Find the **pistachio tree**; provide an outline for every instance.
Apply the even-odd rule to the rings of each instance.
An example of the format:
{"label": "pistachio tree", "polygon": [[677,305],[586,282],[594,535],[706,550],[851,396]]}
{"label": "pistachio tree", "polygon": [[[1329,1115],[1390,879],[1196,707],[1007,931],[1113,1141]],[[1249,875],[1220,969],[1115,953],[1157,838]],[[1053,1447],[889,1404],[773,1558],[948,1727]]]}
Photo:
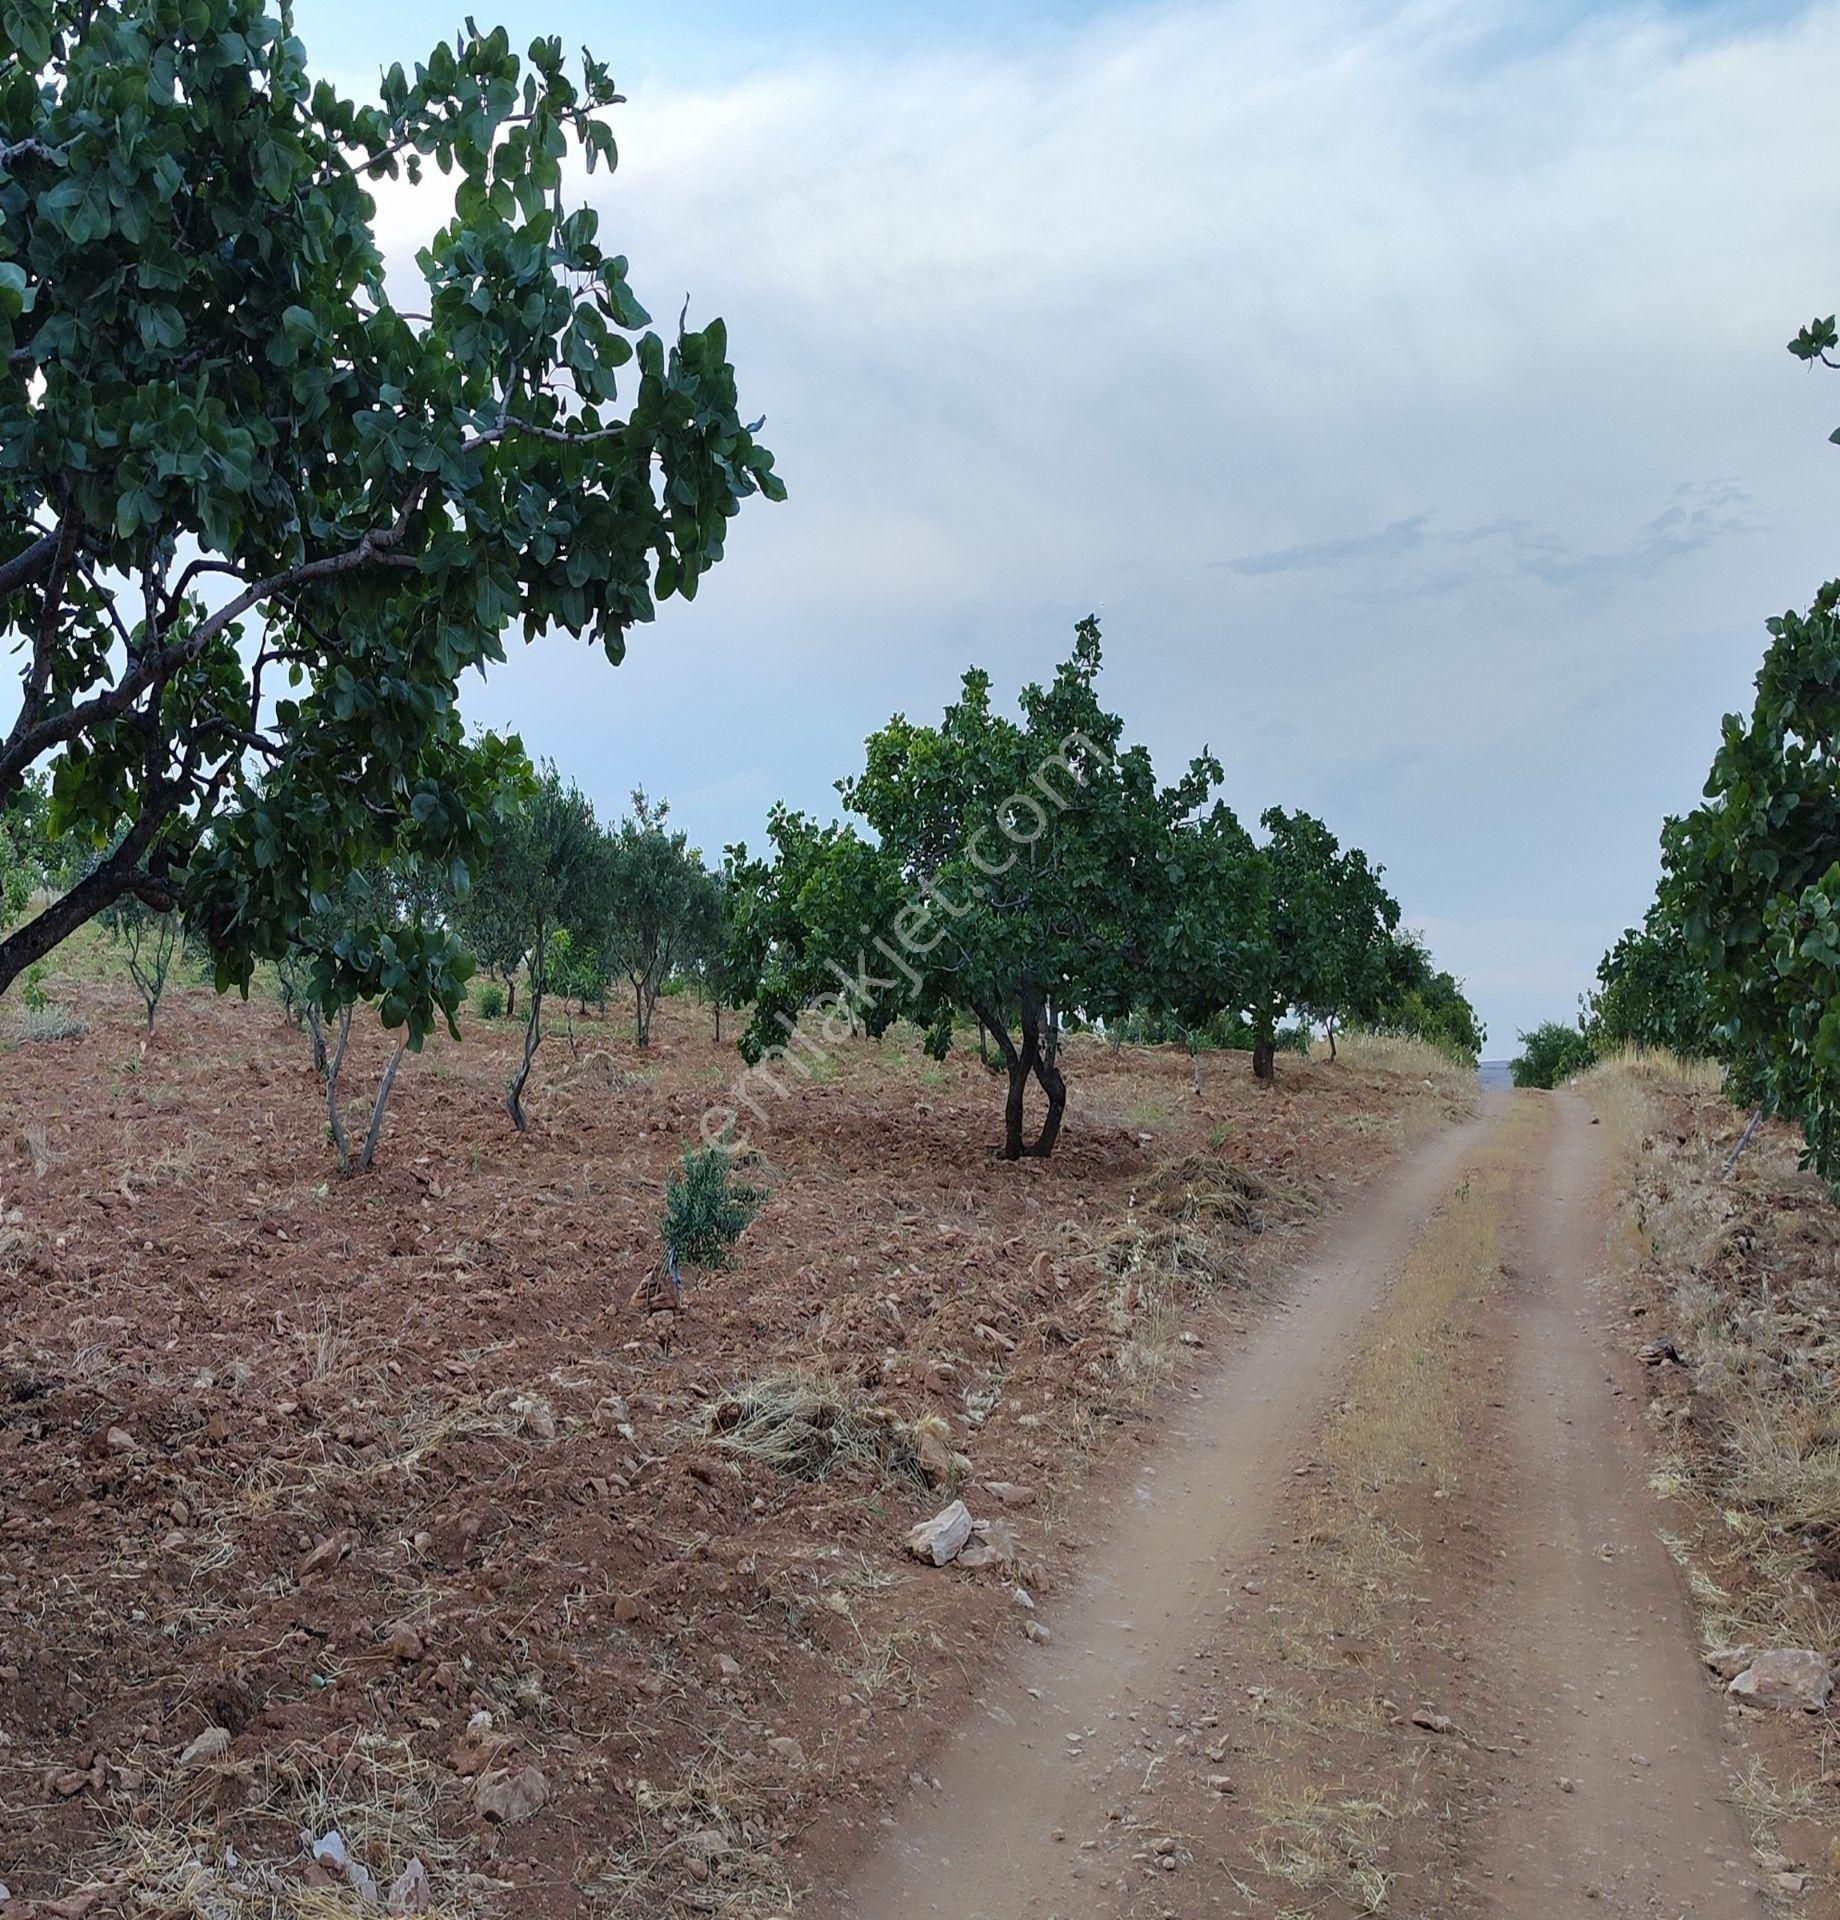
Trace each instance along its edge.
{"label": "pistachio tree", "polygon": [[[455,696],[462,674],[503,660],[505,635],[559,629],[594,642],[614,664],[662,598],[693,597],[747,495],[782,496],[770,455],[742,420],[722,322],[655,332],[593,210],[571,202],[572,165],[613,166],[615,87],[604,64],[539,37],[520,58],[503,31],[467,28],[409,69],[390,65],[371,105],[312,78],[288,9],[265,0],[18,0],[0,10],[0,627],[19,662],[18,707],[0,742],[0,808],[48,767],[53,828],[101,855],[80,880],[0,937],[0,988],[100,911],[129,894],[159,912],[179,906],[213,951],[218,985],[246,987],[257,961],[279,960],[344,873],[392,853],[462,874],[488,827],[502,769],[463,740]],[[462,981],[443,942],[398,949],[391,1011],[413,1045],[458,1005]],[[398,304],[375,233],[375,186],[400,177],[421,184],[434,235],[413,261],[417,292]],[[380,937],[359,937],[337,959],[336,1001],[382,997]]]}
{"label": "pistachio tree", "polygon": [[[1709,1038],[1731,1065],[1731,1087],[1744,1098],[1801,1124],[1808,1162],[1840,1191],[1840,631],[1840,581],[1828,581],[1805,613],[1787,611],[1766,623],[1769,638],[1749,715],[1727,714],[1700,806],[1664,827],[1661,910],[1683,935],[1686,961],[1702,971]],[[1808,364],[1840,365],[1832,316],[1801,329],[1789,350]]]}
{"label": "pistachio tree", "polygon": [[1333,1054],[1337,1020],[1375,1015],[1383,997],[1399,910],[1361,849],[1344,849],[1322,821],[1304,812],[1272,807],[1261,818],[1268,838],[1261,852],[1269,875],[1265,939],[1249,1008],[1255,1076],[1266,1081],[1275,1077],[1276,1027],[1289,1011],[1326,1025]]}
{"label": "pistachio tree", "polygon": [[[1068,1101],[1059,1043],[1069,1015],[1121,1017],[1147,996],[1160,1006],[1216,926],[1182,832],[1207,806],[1221,769],[1205,752],[1178,782],[1160,787],[1146,749],[1123,744],[1123,722],[1100,705],[1101,637],[1096,619],[1079,622],[1073,651],[1048,683],[1024,688],[1015,720],[994,710],[988,673],[973,668],[936,726],[896,717],[867,741],[863,773],[837,783],[845,807],[865,821],[873,841],[846,825],[822,828],[797,815],[775,815],[776,861],[756,908],[761,970],[743,1055],[758,1061],[771,1049],[797,1066],[800,1011],[818,1005],[826,1015],[879,1034],[898,1016],[919,1022],[935,1057],[949,1049],[955,1015],[969,1008],[996,1043],[1006,1078],[1003,1157],[1052,1153]],[[1027,1139],[1025,1103],[1032,1083],[1046,1103],[1038,1133]]]}

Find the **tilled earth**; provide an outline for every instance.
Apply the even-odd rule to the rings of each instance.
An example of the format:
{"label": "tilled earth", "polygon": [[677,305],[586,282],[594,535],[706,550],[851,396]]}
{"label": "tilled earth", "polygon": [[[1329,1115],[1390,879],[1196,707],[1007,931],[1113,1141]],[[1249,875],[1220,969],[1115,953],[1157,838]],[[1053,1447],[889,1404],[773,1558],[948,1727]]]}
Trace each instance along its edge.
{"label": "tilled earth", "polygon": [[[910,1039],[845,1046],[768,1113],[741,1171],[772,1195],[729,1269],[692,1277],[684,1312],[654,1313],[662,1184],[738,1064],[694,1003],[667,1003],[646,1053],[612,1020],[549,1036],[537,1061],[529,1136],[512,1134],[501,1102],[518,1035],[488,1023],[405,1064],[372,1174],[336,1179],[305,1043],[274,1005],[175,989],[150,1040],[128,995],[95,978],[51,984],[90,1024],[81,1038],[0,1053],[0,1881],[28,1914],[323,1915],[364,1910],[364,1878],[398,1897],[449,1914],[785,1913],[799,1895],[806,1840],[874,1817],[958,1713],[966,1686],[1026,1626],[1011,1587],[1052,1594],[1072,1567],[1069,1509],[1085,1477],[1157,1419],[1157,1401],[1297,1229],[1466,1104],[1460,1079],[1399,1048],[1282,1062],[1276,1092],[1256,1088],[1243,1055],[1211,1057],[1196,1096],[1186,1055],[1068,1043],[1069,1125],[1051,1162],[998,1161],[1001,1087],[966,1053],[934,1066]],[[985,1571],[922,1568],[901,1552],[904,1531],[959,1493],[999,1547]],[[385,1055],[367,1035],[345,1074],[360,1094]],[[336,1829],[352,1866],[308,1851]]]}

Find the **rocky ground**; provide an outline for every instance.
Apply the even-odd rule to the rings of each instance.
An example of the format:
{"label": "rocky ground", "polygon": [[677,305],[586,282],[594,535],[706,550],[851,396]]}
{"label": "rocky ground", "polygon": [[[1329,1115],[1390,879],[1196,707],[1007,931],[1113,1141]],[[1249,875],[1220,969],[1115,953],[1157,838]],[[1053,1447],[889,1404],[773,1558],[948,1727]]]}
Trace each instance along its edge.
{"label": "rocky ground", "polygon": [[[914,1776],[961,1714],[967,1686],[1046,1620],[1081,1556],[1081,1488],[1152,1433],[1249,1294],[1318,1215],[1465,1108],[1464,1082],[1410,1049],[1347,1049],[1341,1062],[1284,1060],[1275,1093],[1254,1087],[1242,1056],[1210,1059],[1197,1096],[1186,1056],[1069,1043],[1070,1122],[1050,1163],[997,1161],[1001,1093],[970,1053],[933,1065],[908,1037],[842,1047],[757,1130],[745,1175],[771,1192],[732,1269],[694,1278],[683,1313],[653,1313],[662,1183],[737,1065],[694,1003],[668,1003],[648,1053],[597,1020],[545,1040],[522,1140],[501,1107],[517,1036],[485,1022],[404,1067],[373,1173],[337,1179],[305,1043],[274,1005],[174,990],[150,1039],[103,957],[51,986],[88,1030],[0,1052],[0,1877],[21,1913],[251,1916],[398,1909],[456,1915],[784,1914]],[[981,1526],[971,1551],[938,1568],[904,1550],[909,1528],[958,1500]],[[375,1079],[384,1051],[367,1035],[346,1076]]]}

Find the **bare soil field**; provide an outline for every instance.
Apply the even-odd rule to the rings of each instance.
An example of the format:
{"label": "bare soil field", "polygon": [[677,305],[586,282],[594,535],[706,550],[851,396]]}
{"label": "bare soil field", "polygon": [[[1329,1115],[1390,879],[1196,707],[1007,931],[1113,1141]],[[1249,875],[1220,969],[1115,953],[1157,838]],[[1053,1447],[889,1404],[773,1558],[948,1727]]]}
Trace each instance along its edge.
{"label": "bare soil field", "polygon": [[[47,984],[90,1023],[82,1037],[0,1054],[0,1879],[25,1913],[251,1916],[365,1911],[350,1870],[308,1863],[303,1844],[333,1831],[384,1893],[419,1858],[435,1914],[783,1914],[869,1847],[988,1674],[1027,1640],[1019,1582],[1047,1617],[1087,1550],[1082,1487],[1117,1480],[1231,1334],[1237,1307],[1382,1166],[1463,1116],[1465,1080],[1414,1049],[1346,1047],[1341,1061],[1283,1059],[1275,1092],[1255,1087],[1243,1056],[1212,1057],[1197,1097],[1185,1055],[1069,1042],[1069,1124],[1051,1162],[1000,1162],[1000,1090],[971,1052],[934,1066],[909,1039],[845,1046],[758,1129],[746,1174],[772,1192],[731,1269],[693,1279],[683,1313],[652,1313],[663,1181],[736,1065],[693,1003],[667,1002],[645,1054],[610,1020],[546,1039],[532,1086],[533,1132],[515,1137],[501,1106],[517,1032],[483,1023],[404,1066],[374,1173],[345,1183],[333,1176],[317,1076],[277,1005],[174,990],[148,1040],[129,996],[96,971]],[[994,1528],[985,1570],[917,1566],[901,1539],[956,1492]],[[353,1079],[381,1067],[382,1039],[368,1036]]]}

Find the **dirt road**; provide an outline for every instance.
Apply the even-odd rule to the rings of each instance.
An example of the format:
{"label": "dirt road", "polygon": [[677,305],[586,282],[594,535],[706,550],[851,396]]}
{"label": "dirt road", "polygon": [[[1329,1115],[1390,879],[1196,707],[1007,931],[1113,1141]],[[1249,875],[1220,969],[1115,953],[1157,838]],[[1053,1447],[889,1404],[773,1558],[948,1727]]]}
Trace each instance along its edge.
{"label": "dirt road", "polygon": [[[814,1889],[810,1910],[830,1920],[1083,1920],[1084,1916],[1302,1912],[1721,1915],[1759,1913],[1748,1847],[1727,1795],[1717,1702],[1699,1670],[1684,1599],[1646,1489],[1633,1401],[1615,1386],[1623,1356],[1604,1325],[1604,1178],[1589,1114],[1577,1099],[1492,1094],[1480,1119],[1437,1139],[1380,1181],[1335,1225],[1133,1478],[1069,1524],[1085,1545],[1079,1586],[1044,1608],[1051,1644],[1017,1643],[846,1887]],[[1422,1484],[1379,1463],[1459,1462]],[[1436,1687],[1453,1713],[1414,1707]]]}

